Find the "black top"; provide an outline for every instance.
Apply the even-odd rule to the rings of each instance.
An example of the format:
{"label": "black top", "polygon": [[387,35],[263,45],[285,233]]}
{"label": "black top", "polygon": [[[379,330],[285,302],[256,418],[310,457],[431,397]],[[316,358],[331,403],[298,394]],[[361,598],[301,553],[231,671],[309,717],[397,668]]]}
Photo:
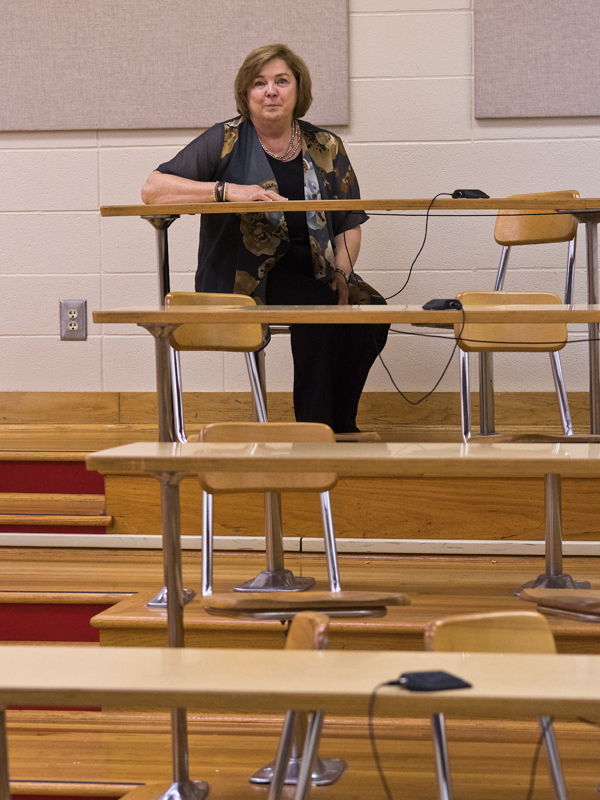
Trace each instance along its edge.
{"label": "black top", "polygon": [[[289,270],[309,275],[313,274],[313,270],[309,236],[309,231],[305,212],[284,212],[290,240],[290,248],[274,267],[278,272],[282,270]],[[287,162],[283,162],[266,154],[278,186],[278,193],[290,200],[304,200],[304,174],[302,153],[300,152],[295,158]]]}

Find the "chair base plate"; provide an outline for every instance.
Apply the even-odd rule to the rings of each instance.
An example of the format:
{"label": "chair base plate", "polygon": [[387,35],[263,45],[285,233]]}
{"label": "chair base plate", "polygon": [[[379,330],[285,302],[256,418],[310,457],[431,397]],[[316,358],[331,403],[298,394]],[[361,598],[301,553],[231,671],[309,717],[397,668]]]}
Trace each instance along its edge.
{"label": "chair base plate", "polygon": [[591,584],[587,581],[580,581],[574,580],[568,573],[562,573],[554,576],[543,574],[539,575],[536,579],[528,582],[524,584],[515,592],[515,596],[519,596],[522,590],[531,588],[558,589],[565,589],[580,590],[591,589]]}
{"label": "chair base plate", "polygon": [[[346,769],[347,764],[343,759],[331,758],[325,759],[317,758],[315,766],[311,775],[311,785],[321,786],[330,785],[336,782]],[[275,760],[255,773],[250,777],[249,782],[255,784],[270,784],[274,775]],[[301,764],[301,758],[291,757],[288,762],[288,766],[284,783],[288,785],[297,785]]]}
{"label": "chair base plate", "polygon": [[202,800],[209,794],[209,786],[207,782],[203,781],[186,781],[184,782],[173,782],[165,792],[155,799],[157,800]]}
{"label": "chair base plate", "polygon": [[[167,605],[167,588],[163,587],[146,605],[150,608],[155,608],[166,609]],[[187,605],[195,596],[195,590],[187,589],[183,589],[183,606]]]}
{"label": "chair base plate", "polygon": [[315,578],[309,577],[295,577],[291,570],[284,569],[273,571],[263,570],[254,578],[234,587],[234,591],[239,592],[279,592],[283,591],[298,592],[304,591],[312,587],[316,583]]}

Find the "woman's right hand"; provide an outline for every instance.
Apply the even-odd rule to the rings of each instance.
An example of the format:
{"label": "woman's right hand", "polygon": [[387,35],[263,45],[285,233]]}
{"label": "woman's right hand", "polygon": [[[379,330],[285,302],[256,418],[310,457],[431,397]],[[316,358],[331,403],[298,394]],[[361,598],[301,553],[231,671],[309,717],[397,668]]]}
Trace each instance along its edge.
{"label": "woman's right hand", "polygon": [[288,199],[271,190],[266,190],[258,185],[243,185],[227,183],[227,202],[276,201],[285,201]]}

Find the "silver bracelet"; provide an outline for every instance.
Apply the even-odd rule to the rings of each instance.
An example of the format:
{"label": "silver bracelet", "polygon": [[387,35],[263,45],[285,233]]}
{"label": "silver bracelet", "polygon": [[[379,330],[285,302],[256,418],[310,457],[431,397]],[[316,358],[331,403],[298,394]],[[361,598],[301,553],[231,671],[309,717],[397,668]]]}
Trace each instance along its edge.
{"label": "silver bracelet", "polygon": [[346,282],[347,284],[348,282],[349,276],[341,269],[336,267],[335,269],[334,267],[334,271],[338,272],[343,275]]}

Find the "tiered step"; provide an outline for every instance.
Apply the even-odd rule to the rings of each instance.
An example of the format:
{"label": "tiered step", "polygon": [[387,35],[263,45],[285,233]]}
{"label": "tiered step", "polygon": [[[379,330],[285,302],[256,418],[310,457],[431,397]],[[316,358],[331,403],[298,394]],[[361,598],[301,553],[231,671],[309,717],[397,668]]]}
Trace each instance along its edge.
{"label": "tiered step", "polygon": [[[13,794],[59,794],[83,797],[120,797],[137,784],[160,783],[168,785],[171,780],[171,754],[169,725],[167,715],[68,714],[53,714],[51,719],[37,719],[34,712],[9,712],[9,748]],[[490,800],[510,796],[526,797],[539,733],[536,722],[468,721],[447,719],[447,729],[455,795],[466,800]],[[267,717],[218,719],[191,715],[189,723],[190,778],[209,781],[212,797],[224,800],[247,800],[266,797],[268,788],[249,785],[248,776],[275,756],[279,723]],[[437,796],[429,720],[376,721],[374,727],[381,763],[393,797],[408,797],[420,800]],[[320,751],[324,757],[343,757],[348,763],[347,771],[334,786],[313,790],[311,796],[337,800],[359,800],[384,796],[369,744],[365,720],[326,719]],[[598,782],[598,750],[600,746],[600,731],[588,724],[555,721],[568,797],[578,800],[594,796]],[[537,769],[535,797],[548,797],[553,794],[543,756]]]}
{"label": "tiered step", "polygon": [[[411,599],[411,605],[389,609],[386,618],[358,621],[339,619],[331,621],[329,645],[333,649],[423,650],[423,633],[427,622],[450,614],[532,609],[513,595],[516,588],[544,571],[542,558],[482,557],[376,557],[341,556],[340,563],[342,586],[350,590],[405,592]],[[213,647],[282,648],[284,643],[283,627],[280,622],[226,619],[207,615],[196,597],[184,610],[185,642],[189,647]],[[101,646],[167,646],[166,611],[147,608],[146,603],[159,587],[158,583],[153,589],[122,600],[93,619],[91,624],[99,628]],[[600,653],[599,625],[551,616],[550,622],[560,653]],[[234,585],[256,574],[264,565],[263,556],[223,554],[215,556],[215,592],[231,591]],[[316,589],[327,590],[326,563],[323,557],[305,554],[294,554],[286,557],[286,566],[299,576],[310,575],[318,579]],[[565,569],[578,578],[591,580],[593,586],[600,586],[600,563],[594,558],[565,558]],[[195,554],[184,555],[187,568],[184,572],[184,586],[198,589],[200,555],[196,555],[196,570],[190,570]]]}

